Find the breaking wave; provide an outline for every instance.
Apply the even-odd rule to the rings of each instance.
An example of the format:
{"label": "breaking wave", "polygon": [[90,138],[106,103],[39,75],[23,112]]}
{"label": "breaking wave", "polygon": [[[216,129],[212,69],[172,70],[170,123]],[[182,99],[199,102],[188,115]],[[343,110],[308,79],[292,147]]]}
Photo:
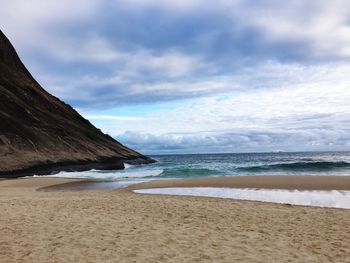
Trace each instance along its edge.
{"label": "breaking wave", "polygon": [[240,167],[236,170],[247,172],[260,172],[281,171],[285,171],[289,172],[294,171],[298,172],[299,171],[320,172],[325,171],[330,171],[339,169],[343,169],[350,168],[350,163],[342,161],[333,162],[325,161],[318,161],[314,162],[301,162],[283,163],[259,165],[244,167]]}

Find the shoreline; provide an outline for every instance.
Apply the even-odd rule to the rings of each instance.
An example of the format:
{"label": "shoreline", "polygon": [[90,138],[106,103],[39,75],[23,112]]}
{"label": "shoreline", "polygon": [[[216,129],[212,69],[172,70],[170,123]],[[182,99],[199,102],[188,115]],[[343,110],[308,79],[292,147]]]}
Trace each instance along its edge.
{"label": "shoreline", "polygon": [[[208,177],[188,179],[153,180],[148,182],[133,184],[123,189],[128,191],[152,188],[188,187],[208,187],[231,188],[283,189],[288,190],[346,190],[350,191],[350,176],[228,176],[226,177]],[[113,189],[113,187],[104,188],[107,183],[97,181],[87,180],[79,180],[77,181],[64,183],[41,188],[40,191],[74,191],[75,189],[84,190],[94,190]]]}
{"label": "shoreline", "polygon": [[274,189],[297,190],[350,190],[350,176],[228,176],[226,177],[208,177],[188,179],[178,180],[158,180],[129,186],[128,189],[133,190],[139,189],[156,188],[183,187],[200,187],[241,188]]}

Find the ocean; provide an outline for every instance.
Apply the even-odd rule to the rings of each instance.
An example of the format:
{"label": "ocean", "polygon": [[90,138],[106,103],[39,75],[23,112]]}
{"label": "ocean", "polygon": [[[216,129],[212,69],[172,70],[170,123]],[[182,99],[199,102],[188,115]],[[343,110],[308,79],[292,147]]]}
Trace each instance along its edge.
{"label": "ocean", "polygon": [[[106,171],[93,170],[82,172],[62,172],[48,176],[69,178],[90,179],[91,183],[79,185],[69,189],[75,190],[114,189],[126,187],[133,184],[157,180],[163,180],[206,177],[231,176],[274,175],[280,176],[291,175],[316,175],[343,176],[350,175],[350,152],[303,152],[295,153],[280,152],[276,153],[244,153],[222,154],[197,154],[175,155],[161,155],[151,156],[159,162],[151,164],[130,166],[126,164],[125,170]],[[247,189],[200,187],[190,188],[171,188],[135,190],[135,192],[147,194],[160,194],[202,196],[248,200],[314,206],[350,209],[350,191],[308,191],[273,189]]]}
{"label": "ocean", "polygon": [[108,171],[103,171],[95,170],[83,172],[62,172],[53,176],[75,178],[94,179],[104,181],[134,181],[156,179],[172,179],[225,176],[276,175],[350,175],[350,152],[300,152],[296,153],[284,152],[277,152],[275,153],[243,153],[221,154],[194,154],[172,155],[155,155],[151,157],[157,160],[157,163],[142,165],[131,166],[126,164],[126,169],[122,170]]}

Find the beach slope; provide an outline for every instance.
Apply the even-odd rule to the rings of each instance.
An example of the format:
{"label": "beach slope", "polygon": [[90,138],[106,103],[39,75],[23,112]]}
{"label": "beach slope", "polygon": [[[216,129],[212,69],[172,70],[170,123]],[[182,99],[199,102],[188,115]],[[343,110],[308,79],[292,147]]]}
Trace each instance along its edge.
{"label": "beach slope", "polygon": [[56,191],[36,191],[37,188],[69,182],[63,179],[32,178],[0,181],[0,261],[9,262],[232,262],[349,262],[350,256],[350,210],[317,208],[244,201],[209,198],[145,195],[135,194],[126,189],[120,190],[72,191],[65,192]]}

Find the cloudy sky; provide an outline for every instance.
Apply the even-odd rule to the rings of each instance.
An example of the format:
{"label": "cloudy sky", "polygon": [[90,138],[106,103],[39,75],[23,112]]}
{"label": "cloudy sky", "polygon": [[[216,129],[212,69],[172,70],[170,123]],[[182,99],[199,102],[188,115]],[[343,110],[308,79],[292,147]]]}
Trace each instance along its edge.
{"label": "cloudy sky", "polygon": [[62,0],[58,1],[40,0],[0,0],[0,27],[13,43],[24,63],[45,89],[70,104],[95,125],[127,145],[147,154],[225,152],[346,150],[350,150],[350,5],[348,0],[291,0],[287,1],[271,0],[215,0]]}

